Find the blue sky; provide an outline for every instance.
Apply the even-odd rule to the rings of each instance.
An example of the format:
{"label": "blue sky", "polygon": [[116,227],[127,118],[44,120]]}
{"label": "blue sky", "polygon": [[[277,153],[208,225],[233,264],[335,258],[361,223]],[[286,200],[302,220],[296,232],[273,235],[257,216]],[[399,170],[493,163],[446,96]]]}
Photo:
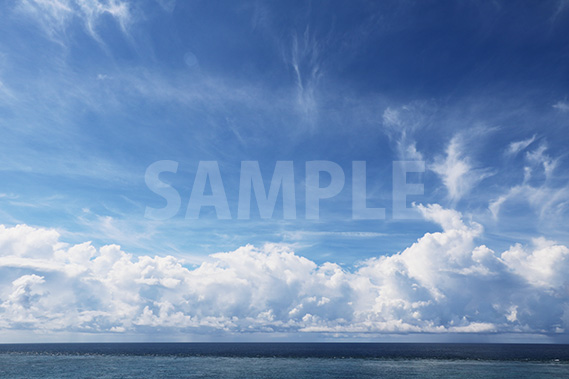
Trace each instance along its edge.
{"label": "blue sky", "polygon": [[[316,288],[299,292],[287,287],[291,303],[273,304],[266,299],[259,304],[240,293],[247,304],[228,308],[212,300],[211,313],[184,310],[178,298],[168,300],[173,309],[194,320],[183,328],[191,335],[239,338],[248,327],[265,338],[316,333],[309,338],[382,334],[437,333],[437,326],[451,333],[518,333],[522,335],[564,335],[569,323],[566,283],[560,278],[569,259],[567,226],[569,207],[567,153],[569,118],[569,3],[564,0],[513,3],[504,1],[250,2],[79,0],[21,0],[0,2],[0,223],[4,225],[1,304],[6,320],[0,327],[13,341],[38,328],[30,318],[32,303],[49,297],[57,284],[78,287],[86,278],[110,285],[113,264],[107,271],[89,266],[114,244],[121,246],[115,264],[127,257],[135,267],[147,257],[173,257],[186,272],[134,273],[136,284],[146,275],[187,282],[211,265],[223,267],[251,285],[244,290],[273,285],[259,278],[268,273],[243,279],[229,257],[211,256],[222,251],[242,254],[265,267],[292,254],[310,268],[298,283],[312,282],[330,264],[344,276],[346,291],[341,303],[319,315],[316,309],[299,316],[303,296],[324,308],[335,299]],[[87,326],[72,320],[51,331],[128,339],[151,337],[157,328],[181,329],[172,320],[150,321],[144,317],[165,307],[166,298],[136,287],[137,303],[118,307],[132,310],[133,325],[112,317],[118,311],[103,300],[68,306],[83,320],[86,312],[107,312],[105,322],[90,318]],[[261,218],[253,200],[250,220],[237,220],[241,161],[258,161],[267,189],[277,160],[294,162],[297,218],[285,220],[280,195],[272,219]],[[218,162],[232,219],[220,221],[211,208],[203,209],[199,220],[186,219],[185,214],[200,160]],[[321,201],[319,220],[306,220],[304,198],[306,161],[335,161],[343,170],[347,179],[339,195]],[[425,172],[407,178],[424,185],[424,194],[409,196],[408,201],[423,205],[415,220],[392,217],[392,164],[402,160],[425,162]],[[181,209],[174,217],[160,221],[144,218],[146,207],[161,208],[166,201],[147,187],[144,173],[152,163],[163,160],[178,161],[178,171],[159,177],[181,195]],[[367,161],[367,205],[386,209],[385,220],[353,220],[352,215],[352,161]],[[435,239],[443,256],[462,246],[472,259],[459,268],[433,267],[431,274],[412,272],[413,263],[433,249],[430,238]],[[498,294],[530,286],[537,300],[489,300],[481,296],[488,284],[467,276],[474,271],[495,275]],[[445,291],[446,273],[453,271],[465,276],[458,284],[470,283],[481,292],[472,295],[473,310],[447,299],[456,299]],[[416,305],[422,300],[432,308],[413,321],[377,305],[387,298]],[[220,327],[202,326],[204,315],[255,322]],[[376,295],[353,295],[361,280],[377,285]],[[410,301],[411,282],[427,291],[426,299]],[[386,280],[393,270],[409,278],[409,287]],[[362,309],[374,309],[369,331],[361,326]],[[44,299],[43,317],[53,320],[56,304]],[[482,247],[492,250],[493,264],[479,262]],[[69,258],[74,245],[86,249],[81,262]],[[538,305],[552,312],[556,319],[532,311]],[[44,260],[56,260],[60,268],[46,268]],[[26,252],[45,249],[45,255],[28,257]],[[482,316],[487,307],[502,315]],[[295,316],[307,325],[289,326]],[[388,270],[382,262],[401,261]],[[25,300],[14,300],[17,293],[27,294]],[[208,299],[209,289],[195,296]],[[397,319],[410,327],[395,327]],[[361,309],[351,308],[358,297]]]}

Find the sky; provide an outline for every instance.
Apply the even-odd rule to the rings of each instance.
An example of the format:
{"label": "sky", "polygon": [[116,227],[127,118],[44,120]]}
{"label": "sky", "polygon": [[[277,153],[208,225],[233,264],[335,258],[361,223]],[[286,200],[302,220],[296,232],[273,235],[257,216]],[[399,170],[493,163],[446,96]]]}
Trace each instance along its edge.
{"label": "sky", "polygon": [[[565,0],[525,1],[331,1],[16,0],[0,2],[0,342],[157,341],[380,341],[569,342],[569,165],[569,2]],[[374,217],[357,217],[363,207]]]}

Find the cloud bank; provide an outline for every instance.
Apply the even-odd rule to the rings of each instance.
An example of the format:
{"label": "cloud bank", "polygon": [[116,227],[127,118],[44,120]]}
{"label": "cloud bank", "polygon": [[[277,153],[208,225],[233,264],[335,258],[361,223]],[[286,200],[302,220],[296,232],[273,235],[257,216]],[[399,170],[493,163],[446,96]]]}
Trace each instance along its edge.
{"label": "cloud bank", "polygon": [[114,244],[96,249],[90,242],[74,245],[63,244],[57,231],[21,225],[13,227],[0,226],[0,331],[33,330],[37,333],[71,332],[116,333],[190,332],[195,333],[249,333],[256,332],[357,334],[366,333],[513,333],[564,334],[569,326],[569,284],[565,276],[569,269],[569,248],[544,239],[536,239],[531,246],[515,245],[500,254],[475,241],[483,232],[483,227],[475,222],[467,222],[459,212],[436,205],[418,206],[424,218],[440,225],[443,231],[426,234],[400,253],[368,259],[349,271],[334,262],[319,264],[298,255],[281,245],[245,246],[234,251],[214,254],[199,266],[187,268],[180,259],[169,256],[133,256]]}

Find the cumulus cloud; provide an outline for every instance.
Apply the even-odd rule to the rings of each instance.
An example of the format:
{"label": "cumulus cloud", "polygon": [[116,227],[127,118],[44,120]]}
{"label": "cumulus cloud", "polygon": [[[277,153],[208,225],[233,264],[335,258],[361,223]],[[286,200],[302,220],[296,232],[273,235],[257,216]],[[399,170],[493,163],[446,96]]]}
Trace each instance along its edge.
{"label": "cumulus cloud", "polygon": [[0,329],[5,331],[26,329],[41,332],[141,333],[190,331],[195,333],[306,332],[337,333],[448,333],[508,332],[531,333],[563,333],[569,325],[569,284],[565,276],[569,266],[569,248],[544,239],[536,239],[530,247],[517,244],[501,254],[475,242],[484,233],[481,224],[465,220],[459,212],[435,205],[417,207],[424,218],[441,226],[441,232],[427,233],[408,248],[397,254],[369,259],[348,270],[333,262],[317,264],[281,245],[245,246],[231,252],[213,254],[208,261],[192,268],[173,256],[137,256],[125,252],[117,245],[104,246],[98,249],[88,242],[76,245],[62,244],[58,232],[24,225],[0,228]]}

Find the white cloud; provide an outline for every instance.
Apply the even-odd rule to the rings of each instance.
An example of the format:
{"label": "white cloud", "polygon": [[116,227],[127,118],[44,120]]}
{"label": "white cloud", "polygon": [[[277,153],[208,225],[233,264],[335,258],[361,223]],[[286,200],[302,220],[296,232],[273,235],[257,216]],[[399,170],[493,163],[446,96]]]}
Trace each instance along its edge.
{"label": "white cloud", "polygon": [[567,0],[558,0],[556,8],[551,18],[550,19],[551,23],[555,23],[560,15],[566,11],[566,10],[569,6],[569,1]]}
{"label": "white cloud", "polygon": [[432,104],[415,102],[398,108],[386,108],[382,117],[382,123],[384,131],[394,145],[399,159],[404,160],[423,160],[423,155],[417,150],[416,143],[414,136],[419,129],[426,127],[429,123],[429,117],[433,110]]}
{"label": "white cloud", "polygon": [[131,21],[131,16],[128,4],[120,0],[20,0],[16,7],[17,11],[28,16],[37,22],[47,35],[51,39],[59,43],[64,44],[66,30],[72,20],[76,19],[80,20],[89,35],[99,42],[102,42],[96,30],[98,19],[105,14],[113,17],[119,24],[125,34]]}
{"label": "white cloud", "polygon": [[563,112],[565,112],[569,111],[569,102],[566,100],[561,100],[552,106],[555,108]]}
{"label": "white cloud", "polygon": [[527,139],[510,143],[506,151],[506,154],[511,155],[515,155],[527,148],[527,147],[535,141],[537,135],[533,135],[533,136]]}
{"label": "white cloud", "polygon": [[160,6],[163,10],[169,13],[172,13],[174,10],[176,6],[177,1],[175,0],[156,0]]}
{"label": "white cloud", "polygon": [[334,237],[357,238],[370,238],[387,237],[391,235],[385,233],[371,232],[364,232],[352,231],[348,232],[334,231],[313,231],[299,230],[297,231],[286,231],[283,235],[286,239],[299,240],[316,237]]}
{"label": "white cloud", "polygon": [[463,155],[463,147],[458,137],[454,137],[450,142],[446,150],[446,156],[437,158],[430,169],[440,176],[448,192],[449,197],[452,202],[456,202],[471,191],[478,183],[492,174],[486,170],[473,168],[469,158]]}
{"label": "white cloud", "polygon": [[7,88],[7,87],[0,79],[0,101],[4,101],[7,102],[7,101],[15,99],[15,97],[11,90]]}
{"label": "white cloud", "polygon": [[509,201],[521,200],[526,202],[536,213],[541,220],[548,219],[553,222],[566,212],[569,200],[569,188],[565,186],[557,188],[549,187],[546,182],[540,186],[535,186],[525,183],[510,188],[506,194],[500,196],[489,204],[489,209],[496,220],[498,218],[501,208]]}
{"label": "white cloud", "polygon": [[513,332],[536,333],[566,330],[569,322],[566,272],[569,268],[569,248],[543,239],[536,239],[532,246],[515,245],[501,255],[475,242],[483,233],[482,226],[474,222],[464,222],[460,213],[437,205],[418,206],[425,219],[441,224],[442,232],[427,233],[411,246],[397,254],[370,259],[349,271],[332,262],[319,264],[293,253],[286,245],[266,245],[261,248],[248,245],[231,252],[213,254],[209,260],[192,269],[184,266],[183,261],[170,256],[137,256],[122,251],[118,245],[108,245],[97,249],[89,242],[73,246],[62,243],[57,232],[28,226],[0,227],[0,333],[25,329],[43,333],[65,332],[110,333],[176,333],[182,331],[198,333],[303,332],[347,333],[403,333],[418,332],[441,333]]}
{"label": "white cloud", "polygon": [[533,241],[533,249],[529,249],[519,244],[514,245],[507,251],[502,254],[502,258],[513,271],[524,277],[531,283],[536,286],[540,286],[548,288],[561,288],[568,284],[566,272],[569,272],[569,249],[565,246],[556,244],[543,238],[538,238]]}
{"label": "white cloud", "polygon": [[551,176],[557,165],[557,160],[544,153],[547,149],[547,145],[544,141],[539,147],[532,151],[528,151],[526,154],[526,159],[530,165],[534,166],[539,166],[543,167],[544,173],[546,178],[549,179]]}
{"label": "white cloud", "polygon": [[101,16],[107,14],[113,17],[119,24],[123,32],[127,33],[127,28],[131,21],[131,16],[128,5],[126,2],[119,0],[76,0],[80,10],[80,16],[83,20],[86,28],[90,35],[95,39],[102,42],[96,31],[96,23]]}
{"label": "white cloud", "polygon": [[50,38],[55,39],[63,32],[66,25],[73,14],[70,2],[67,0],[21,0],[18,4],[16,9],[34,19],[44,30]]}
{"label": "white cloud", "polygon": [[562,186],[550,184],[554,174],[560,158],[554,158],[546,154],[548,144],[544,141],[534,149],[526,152],[524,156],[525,164],[523,182],[510,188],[507,192],[489,203],[489,208],[495,220],[498,218],[501,208],[509,201],[523,200],[530,205],[541,219],[549,218],[551,220],[557,219],[557,216],[566,212],[569,199],[569,187],[566,185]]}
{"label": "white cloud", "polygon": [[300,38],[297,34],[293,34],[290,62],[291,67],[293,68],[297,93],[297,106],[303,116],[307,118],[310,122],[314,122],[318,115],[317,92],[317,87],[322,75],[321,64],[319,55],[321,47],[317,40],[310,32],[308,25]]}

